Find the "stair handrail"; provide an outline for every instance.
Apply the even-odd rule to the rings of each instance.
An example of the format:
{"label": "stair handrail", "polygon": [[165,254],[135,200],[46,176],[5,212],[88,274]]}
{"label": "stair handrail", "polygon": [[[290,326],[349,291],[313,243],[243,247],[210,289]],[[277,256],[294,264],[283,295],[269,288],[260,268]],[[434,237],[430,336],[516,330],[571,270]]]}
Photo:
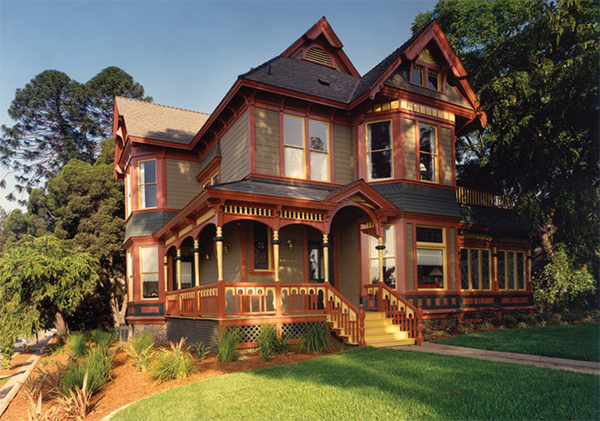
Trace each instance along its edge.
{"label": "stair handrail", "polygon": [[[325,312],[330,319],[336,323],[343,336],[348,336],[356,341],[360,347],[366,346],[364,335],[364,324],[365,314],[362,303],[359,309],[337,290],[327,282],[325,282],[328,292],[326,297]],[[351,320],[350,315],[354,315],[355,320]],[[348,312],[344,313],[344,305]],[[338,300],[337,304],[334,299]]]}
{"label": "stair handrail", "polygon": [[[415,339],[417,345],[421,345],[424,340],[422,333],[422,322],[423,312],[421,304],[416,307],[390,287],[384,283],[377,283],[369,284],[364,286],[367,291],[367,310],[376,310],[382,312],[386,312],[386,317],[390,317],[390,309],[387,305],[391,305],[390,300],[384,298],[383,293],[385,291],[392,297],[404,305],[405,311],[408,318],[412,317],[415,322],[414,326],[409,329],[410,337]],[[378,294],[369,293],[369,289],[376,289]],[[375,303],[375,297],[377,297],[377,303]]]}

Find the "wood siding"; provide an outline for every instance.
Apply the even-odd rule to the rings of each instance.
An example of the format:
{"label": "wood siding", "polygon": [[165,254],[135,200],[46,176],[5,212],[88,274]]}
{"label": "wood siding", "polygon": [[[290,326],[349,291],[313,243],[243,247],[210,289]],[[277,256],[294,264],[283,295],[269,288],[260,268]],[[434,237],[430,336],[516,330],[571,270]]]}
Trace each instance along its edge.
{"label": "wood siding", "polygon": [[279,112],[259,108],[255,108],[255,167],[257,173],[276,176],[280,175],[280,150],[279,127]]}
{"label": "wood siding", "polygon": [[452,132],[450,128],[441,127],[441,141],[442,163],[442,183],[445,185],[453,185],[453,157]]}
{"label": "wood siding", "polygon": [[337,263],[338,283],[337,287],[341,294],[345,296],[349,301],[358,307],[359,303],[359,296],[361,284],[360,279],[359,230],[355,221],[351,221],[348,217],[341,221],[339,221],[339,225],[336,226],[335,246],[337,253]]}
{"label": "wood siding", "polygon": [[333,128],[334,160],[334,172],[335,182],[343,185],[348,184],[356,180],[356,162],[355,139],[353,127],[338,125],[334,125]]}
{"label": "wood siding", "polygon": [[[280,247],[280,266],[279,271],[280,281],[285,282],[305,282],[304,275],[304,258],[303,235],[303,227],[299,225],[291,225],[281,229],[279,237],[281,242]],[[291,251],[287,241],[291,241],[294,247]]]}
{"label": "wood siding", "polygon": [[416,149],[415,126],[415,121],[410,119],[404,119],[404,133],[405,155],[405,178],[412,180],[417,180],[416,163]]}
{"label": "wood siding", "polygon": [[249,174],[250,168],[250,164],[248,126],[248,113],[246,110],[222,137],[220,142],[222,154],[221,169],[221,183],[236,181],[240,180],[245,176]]}
{"label": "wood siding", "polygon": [[201,185],[195,178],[198,174],[200,170],[200,162],[166,158],[166,194],[167,208],[176,209],[181,209],[191,201],[202,189]]}

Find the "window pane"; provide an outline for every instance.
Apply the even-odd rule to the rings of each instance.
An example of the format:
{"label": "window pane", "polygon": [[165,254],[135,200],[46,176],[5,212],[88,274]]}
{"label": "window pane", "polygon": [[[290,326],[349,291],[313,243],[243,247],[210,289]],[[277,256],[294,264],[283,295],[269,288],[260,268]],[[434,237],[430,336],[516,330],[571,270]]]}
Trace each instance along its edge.
{"label": "window pane", "polygon": [[436,133],[435,127],[423,124],[419,124],[420,142],[420,151],[435,154],[436,150],[436,137],[435,133]]}
{"label": "window pane", "polygon": [[310,149],[324,151],[328,151],[328,144],[327,125],[328,124],[312,120],[310,122]]}
{"label": "window pane", "polygon": [[490,250],[481,250],[481,262],[482,280],[481,278],[482,285],[482,289],[491,289],[490,282]]}
{"label": "window pane", "polygon": [[460,260],[461,282],[461,289],[469,289],[469,253],[468,249],[460,249]]}
{"label": "window pane", "polygon": [[474,249],[476,250],[471,250],[471,274],[472,288],[474,289],[478,289],[480,288],[479,279],[479,250]]}
{"label": "window pane", "polygon": [[327,153],[319,152],[313,150],[310,155],[310,159],[311,171],[310,176],[312,180],[328,181],[328,165],[327,161],[328,155]]}
{"label": "window pane", "polygon": [[154,298],[158,297],[158,273],[142,273],[143,295],[144,298]]}
{"label": "window pane", "polygon": [[511,289],[515,289],[515,253],[513,252],[508,252],[507,255],[507,268],[508,288]]}
{"label": "window pane", "polygon": [[392,176],[391,159],[391,150],[386,150],[388,151],[374,152],[370,153],[370,171],[371,179],[376,179],[389,178]]}
{"label": "window pane", "polygon": [[395,270],[396,272],[395,262],[395,258],[385,258],[384,261],[384,281],[386,285],[395,288],[396,284],[396,277]]}
{"label": "window pane", "polygon": [[384,227],[384,246],[385,244],[384,256],[395,256],[395,225],[388,225]]}
{"label": "window pane", "polygon": [[181,285],[182,289],[191,288],[192,286],[192,263],[187,261],[182,261],[181,264]]}
{"label": "window pane", "polygon": [[254,251],[254,269],[259,270],[269,270],[268,250],[269,244],[268,231],[268,227],[260,223],[253,223],[254,231],[253,229]]}
{"label": "window pane", "polygon": [[444,284],[443,273],[444,273],[443,266],[443,250],[421,249],[417,249],[417,256],[418,288],[443,288]]}
{"label": "window pane", "polygon": [[439,90],[439,74],[430,70],[428,73],[428,87],[435,90]]}
{"label": "window pane", "polygon": [[520,252],[518,253],[517,254],[517,286],[520,290],[525,288],[525,267],[524,263],[525,261],[525,257],[524,253]]}
{"label": "window pane", "polygon": [[285,147],[284,153],[285,165],[285,175],[290,177],[303,178],[304,176],[303,154],[303,150],[298,148],[290,147]]}
{"label": "window pane", "polygon": [[379,265],[378,260],[379,259],[373,258],[371,259],[370,260],[370,269],[371,283],[375,283],[379,282]]}
{"label": "window pane", "polygon": [[443,244],[443,230],[440,228],[418,227],[416,228],[417,240],[419,242],[425,242]]}
{"label": "window pane", "polygon": [[423,75],[423,70],[421,67],[417,66],[413,66],[412,77],[412,83],[419,85],[423,85],[423,80],[422,73]]}
{"label": "window pane", "polygon": [[427,181],[435,181],[435,156],[430,154],[422,153],[420,156],[420,179]]}
{"label": "window pane", "polygon": [[141,208],[151,208],[157,206],[157,184],[151,184],[149,185],[144,185],[140,186],[140,199],[141,203],[140,204]]}
{"label": "window pane", "polygon": [[153,159],[152,161],[144,161],[140,162],[139,167],[139,184],[143,184],[156,183],[156,163]]}
{"label": "window pane", "polygon": [[506,289],[506,277],[505,258],[505,254],[507,254],[503,251],[499,251],[498,254],[497,260],[498,270],[498,288],[501,289]]}
{"label": "window pane", "polygon": [[372,123],[368,124],[368,150],[373,151],[382,150],[391,148],[390,123],[389,121],[384,121],[382,122]]}
{"label": "window pane", "polygon": [[290,145],[294,146],[303,147],[303,120],[304,119],[287,115],[284,115],[284,139],[285,145]]}
{"label": "window pane", "polygon": [[158,272],[158,250],[156,246],[151,246],[147,247],[140,247],[141,271],[142,273],[151,272]]}

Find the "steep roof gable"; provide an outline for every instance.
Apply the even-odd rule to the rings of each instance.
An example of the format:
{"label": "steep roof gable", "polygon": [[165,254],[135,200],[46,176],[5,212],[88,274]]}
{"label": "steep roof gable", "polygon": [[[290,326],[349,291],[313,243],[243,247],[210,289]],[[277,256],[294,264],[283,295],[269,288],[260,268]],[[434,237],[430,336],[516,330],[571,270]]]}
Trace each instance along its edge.
{"label": "steep roof gable", "polygon": [[343,45],[327,21],[325,17],[323,17],[280,55],[283,57],[300,59],[330,67],[342,72],[356,77],[360,77],[360,75],[344,52]]}

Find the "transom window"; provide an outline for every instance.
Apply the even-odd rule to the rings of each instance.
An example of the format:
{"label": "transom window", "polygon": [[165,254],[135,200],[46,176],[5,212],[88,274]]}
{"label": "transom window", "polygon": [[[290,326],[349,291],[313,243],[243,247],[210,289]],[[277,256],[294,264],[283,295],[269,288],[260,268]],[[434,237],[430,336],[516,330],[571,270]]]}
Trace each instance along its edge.
{"label": "transom window", "polygon": [[157,187],[156,164],[156,160],[147,160],[145,161],[140,161],[138,165],[138,183],[139,205],[140,209],[151,208],[157,207]]}
{"label": "transom window", "polygon": [[437,180],[436,162],[437,154],[437,129],[435,126],[419,123],[419,176],[420,180],[425,181],[436,182]]}
{"label": "transom window", "polygon": [[303,118],[290,115],[284,115],[284,175],[296,178],[305,178],[308,176],[311,180],[322,181],[329,181],[329,125],[324,122],[310,119],[308,126],[308,136],[305,136],[305,119]]}
{"label": "transom window", "polygon": [[491,267],[490,250],[488,249],[463,248],[460,251],[461,288],[464,290],[491,290]]}
{"label": "transom window", "polygon": [[417,280],[419,289],[440,289],[445,288],[445,237],[443,228],[423,227],[417,227]]}
{"label": "transom window", "polygon": [[393,165],[392,152],[391,121],[381,121],[367,124],[367,148],[369,175],[370,180],[386,179],[392,177],[392,163]]}

